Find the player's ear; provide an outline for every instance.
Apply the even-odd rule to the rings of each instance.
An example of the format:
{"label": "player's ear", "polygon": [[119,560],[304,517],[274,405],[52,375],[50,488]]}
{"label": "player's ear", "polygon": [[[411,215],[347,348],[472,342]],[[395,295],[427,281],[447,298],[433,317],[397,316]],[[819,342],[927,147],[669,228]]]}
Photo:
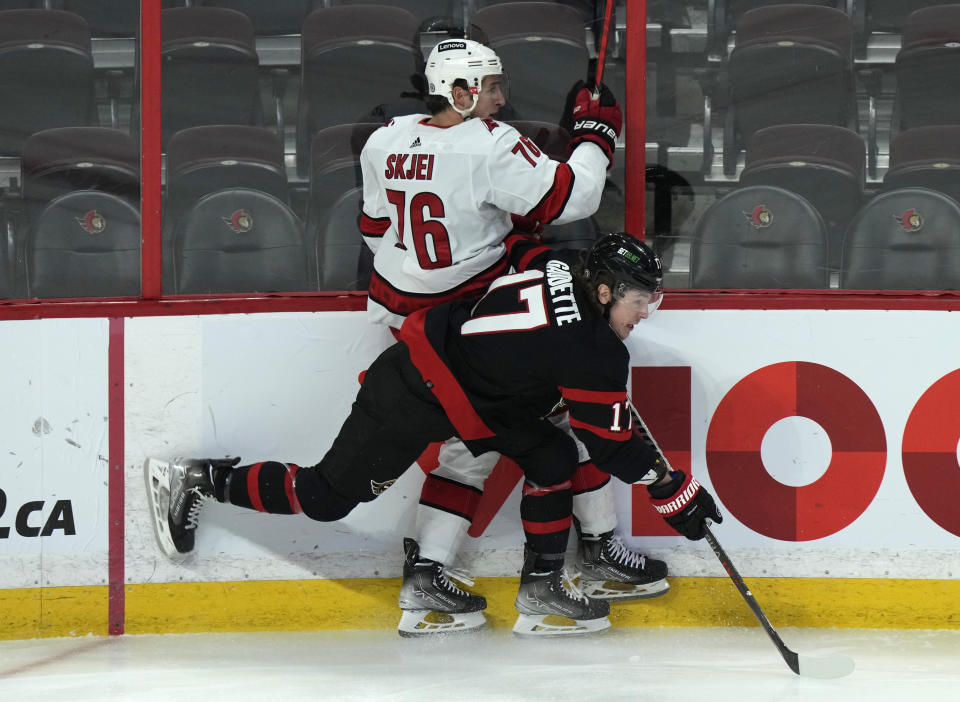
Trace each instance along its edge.
{"label": "player's ear", "polygon": [[608,303],[612,300],[612,294],[611,290],[609,286],[603,283],[602,283],[597,286],[597,298],[600,304],[604,305]]}

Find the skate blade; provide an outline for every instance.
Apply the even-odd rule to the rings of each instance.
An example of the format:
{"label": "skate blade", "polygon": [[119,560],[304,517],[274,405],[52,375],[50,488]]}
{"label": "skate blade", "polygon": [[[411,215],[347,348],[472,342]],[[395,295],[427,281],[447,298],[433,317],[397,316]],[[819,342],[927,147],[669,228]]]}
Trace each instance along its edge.
{"label": "skate blade", "polygon": [[629,601],[653,598],[666,594],[669,590],[669,584],[665,578],[650,583],[638,584],[623,583],[618,581],[598,581],[582,580],[577,583],[583,594],[591,598],[609,601]]}
{"label": "skate blade", "polygon": [[609,629],[612,624],[607,617],[585,620],[577,620],[559,615],[552,614],[544,615],[534,615],[520,614],[513,628],[513,633],[519,637],[567,636],[591,634]]}
{"label": "skate blade", "polygon": [[486,619],[483,612],[457,613],[447,613],[428,610],[404,610],[398,626],[398,632],[400,636],[405,637],[431,636],[440,634],[463,633],[478,630],[486,625]]}
{"label": "skate blade", "polygon": [[185,559],[185,554],[180,553],[176,548],[169,530],[168,518],[169,500],[169,480],[170,462],[149,458],[144,463],[144,470],[150,514],[153,523],[155,535],[160,548],[166,556],[176,561],[181,561]]}

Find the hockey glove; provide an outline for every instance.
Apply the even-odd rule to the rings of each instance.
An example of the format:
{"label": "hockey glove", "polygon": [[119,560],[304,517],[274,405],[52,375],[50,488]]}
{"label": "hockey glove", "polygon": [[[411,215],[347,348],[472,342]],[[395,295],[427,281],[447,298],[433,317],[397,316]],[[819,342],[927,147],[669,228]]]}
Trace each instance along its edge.
{"label": "hockey glove", "polygon": [[671,527],[690,540],[699,540],[705,537],[705,520],[709,519],[718,523],[722,522],[722,516],[712,496],[692,476],[688,476],[682,471],[673,471],[669,483],[648,487],[652,505]]}
{"label": "hockey glove", "polygon": [[616,139],[622,128],[622,114],[620,106],[611,91],[605,85],[601,85],[599,99],[594,99],[591,90],[583,81],[576,84],[568,97],[569,113],[568,129],[572,136],[569,146],[571,151],[582,142],[589,141],[597,144],[604,150],[612,167]]}

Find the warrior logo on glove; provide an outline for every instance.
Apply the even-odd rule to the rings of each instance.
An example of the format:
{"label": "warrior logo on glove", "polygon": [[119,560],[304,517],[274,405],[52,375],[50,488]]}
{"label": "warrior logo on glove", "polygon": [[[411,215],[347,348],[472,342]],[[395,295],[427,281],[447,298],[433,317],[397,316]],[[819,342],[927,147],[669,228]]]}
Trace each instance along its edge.
{"label": "warrior logo on glove", "polygon": [[670,481],[664,484],[647,486],[653,507],[671,527],[691,541],[704,538],[707,519],[721,524],[723,518],[712,496],[692,477],[679,470],[670,474]]}

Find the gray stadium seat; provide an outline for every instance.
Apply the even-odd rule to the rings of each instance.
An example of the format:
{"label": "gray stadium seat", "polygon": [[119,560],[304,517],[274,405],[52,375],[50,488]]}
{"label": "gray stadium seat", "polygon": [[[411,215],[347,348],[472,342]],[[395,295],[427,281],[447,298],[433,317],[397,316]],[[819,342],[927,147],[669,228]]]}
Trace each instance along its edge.
{"label": "gray stadium seat", "polygon": [[264,192],[289,205],[288,184],[284,162],[283,145],[278,135],[269,128],[243,125],[207,125],[182,130],[171,137],[167,150],[166,173],[166,191],[163,221],[164,289],[173,290],[172,267],[173,246],[178,228],[185,213],[204,196],[224,189],[243,188]]}
{"label": "gray stadium seat", "polygon": [[817,209],[827,226],[830,269],[839,270],[843,237],[850,222],[862,204],[865,188],[866,146],[862,137],[854,131],[839,126],[791,124],[771,126],[754,133],[747,145],[745,166],[740,176],[740,185],[768,185],[780,187],[803,196]]}
{"label": "gray stadium seat", "polygon": [[331,5],[382,5],[400,7],[412,13],[421,24],[432,18],[447,18],[459,21],[462,27],[463,13],[463,3],[459,0],[331,0]]}
{"label": "gray stadium seat", "polygon": [[323,128],[339,124],[351,124],[359,121],[378,105],[406,100],[409,108],[391,110],[394,115],[425,111],[418,88],[423,62],[417,43],[418,21],[410,12],[398,7],[363,5],[346,5],[315,10],[306,18],[302,29],[301,84],[297,123],[297,156],[298,172],[306,174],[312,136]]}
{"label": "gray stadium seat", "polygon": [[310,171],[310,201],[307,218],[308,239],[316,253],[316,268],[320,290],[363,290],[367,288],[372,267],[372,256],[367,246],[363,243],[358,221],[361,212],[362,184],[359,162],[359,155],[370,134],[381,125],[370,123],[331,126],[319,132],[313,140]]}
{"label": "gray stadium seat", "polygon": [[901,132],[891,140],[888,169],[884,175],[883,186],[886,191],[914,187],[919,187],[939,191],[960,202],[960,124],[920,127]]}
{"label": "gray stadium seat", "polygon": [[75,14],[53,10],[28,10],[0,11],[0,138],[0,156],[19,156],[25,139],[34,132],[54,127],[92,125],[97,124],[94,90],[93,62],[89,29],[85,21]]}
{"label": "gray stadium seat", "polygon": [[568,6],[549,2],[511,2],[482,8],[475,13],[470,23],[471,38],[487,43],[498,54],[509,77],[508,103],[515,113],[514,119],[558,123],[563,121],[566,95],[578,80],[586,80],[589,64],[583,19],[578,11]]}
{"label": "gray stadium seat", "polygon": [[307,253],[302,223],[285,203],[273,196],[259,191],[240,188],[218,191],[202,198],[185,214],[174,243],[174,289],[181,294],[249,292],[296,292],[309,290]]}
{"label": "gray stadium seat", "polygon": [[826,228],[822,218],[812,205],[803,197],[783,189],[770,186],[752,186],[735,190],[712,204],[697,223],[691,247],[690,284],[692,288],[737,288],[790,289],[825,288],[828,284]]}
{"label": "gray stadium seat", "polygon": [[[140,204],[140,149],[135,140],[125,131],[96,127],[63,127],[36,132],[25,141],[21,161],[23,219],[19,224],[16,238],[17,260],[22,262],[27,244],[35,238],[42,219],[48,224],[57,216],[47,210],[53,201],[69,193],[81,191],[98,192],[121,200],[138,212]],[[139,262],[117,255],[132,266],[132,270],[117,270],[109,279],[126,291],[124,284],[139,280]],[[108,217],[105,213],[98,219],[110,227],[125,226],[129,218],[122,207],[110,200],[115,214]],[[80,226],[97,240],[97,246],[105,247],[97,260],[103,260],[107,253],[109,236],[102,236],[93,224]],[[39,282],[41,292],[50,292],[50,281]],[[23,284],[23,271],[21,267],[17,285],[20,289]],[[78,283],[77,291],[87,289],[86,283]],[[49,250],[45,255],[46,260],[52,260]],[[135,294],[127,291],[108,294]],[[34,279],[33,287],[36,292],[38,283]],[[43,236],[50,242],[49,232]]]}
{"label": "gray stadium seat", "polygon": [[882,193],[866,204],[852,223],[844,242],[843,261],[839,287],[851,289],[910,289],[951,290],[960,289],[960,204],[941,193],[921,188],[909,188]]}
{"label": "gray stadium seat", "polygon": [[189,127],[212,124],[259,124],[263,121],[258,78],[258,59],[253,26],[248,18],[241,13],[223,8],[191,7],[163,10],[162,39],[162,131],[164,147],[173,134]]}
{"label": "gray stadium seat", "polygon": [[735,174],[739,154],[753,133],[766,127],[778,124],[828,124],[856,129],[857,115],[853,73],[853,35],[850,20],[843,12],[829,7],[785,4],[760,7],[744,13],[738,22],[736,44],[730,55],[727,68],[730,89],[727,97],[723,152],[724,173]]}
{"label": "gray stadium seat", "polygon": [[140,292],[141,229],[139,211],[128,201],[115,195],[93,190],[80,190],[56,197],[32,223],[26,244],[26,296],[39,298],[137,296]]}
{"label": "gray stadium seat", "polygon": [[299,34],[303,21],[309,12],[322,5],[322,0],[272,0],[268,3],[264,0],[194,0],[194,6],[218,7],[235,10],[245,14],[251,21],[258,35],[276,35]]}
{"label": "gray stadium seat", "polygon": [[960,5],[939,5],[918,10],[909,15],[903,29],[901,48],[896,57],[896,91],[891,133],[925,126],[947,124],[960,124],[960,101],[956,98],[960,90],[960,58],[956,49],[960,41]]}

